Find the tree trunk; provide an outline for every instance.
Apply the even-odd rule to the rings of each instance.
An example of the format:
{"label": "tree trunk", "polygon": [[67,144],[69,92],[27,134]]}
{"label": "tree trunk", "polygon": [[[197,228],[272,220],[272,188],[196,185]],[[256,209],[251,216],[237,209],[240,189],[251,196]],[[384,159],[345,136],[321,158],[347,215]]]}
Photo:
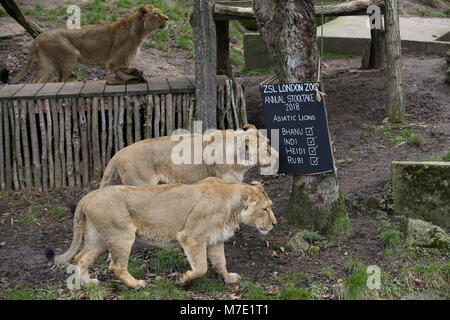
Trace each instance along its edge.
{"label": "tree trunk", "polygon": [[203,124],[203,130],[210,128],[216,128],[216,107],[217,103],[216,84],[216,61],[217,57],[216,38],[216,28],[213,15],[214,5],[214,0],[194,0],[194,11],[191,22],[194,31],[195,51],[196,57],[195,76],[196,86],[195,95],[196,99],[195,120],[200,120]]}
{"label": "tree trunk", "polygon": [[43,30],[35,23],[28,18],[23,15],[16,3],[12,0],[0,0],[0,2],[5,9],[7,13],[21,25],[22,25],[27,32],[34,38],[36,38],[39,34],[43,32]]}
{"label": "tree trunk", "polygon": [[385,38],[386,44],[386,60],[387,82],[388,91],[387,102],[387,108],[388,118],[390,122],[403,122],[404,120],[405,110],[403,102],[402,81],[401,41],[400,34],[398,10],[398,0],[385,0],[385,20],[384,18],[386,34]]}
{"label": "tree trunk", "polygon": [[[253,7],[261,35],[272,57],[273,65],[280,82],[304,82],[315,81],[317,77],[318,50],[316,40],[316,24],[313,0],[298,1],[290,0],[254,0]],[[283,214],[291,223],[310,230],[317,230],[324,233],[330,230],[336,217],[346,214],[345,208],[339,194],[339,186],[336,174],[306,175],[294,175],[292,193],[289,203]]]}

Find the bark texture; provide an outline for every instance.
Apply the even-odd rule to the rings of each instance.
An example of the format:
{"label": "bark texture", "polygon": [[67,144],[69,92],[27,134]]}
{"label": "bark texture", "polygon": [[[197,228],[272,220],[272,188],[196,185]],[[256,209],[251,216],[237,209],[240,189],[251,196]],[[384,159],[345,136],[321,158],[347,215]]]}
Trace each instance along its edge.
{"label": "bark texture", "polygon": [[388,91],[387,102],[387,108],[388,118],[390,122],[403,122],[404,120],[405,110],[403,102],[402,77],[401,44],[398,9],[398,0],[385,0],[385,19],[384,19],[386,34],[385,38],[386,44],[386,60],[387,82]]}
{"label": "bark texture", "polygon": [[214,5],[214,0],[194,0],[194,11],[191,22],[194,32],[195,50],[196,58],[195,73],[196,91],[195,89],[196,101],[195,120],[199,120],[203,122],[203,130],[210,128],[216,128],[217,124],[216,111],[217,100],[216,77],[216,61],[217,57],[216,38],[216,29],[213,15]]}
{"label": "bark texture", "polygon": [[[274,68],[280,82],[304,82],[317,80],[317,73],[318,51],[316,40],[316,24],[313,0],[298,1],[290,0],[254,0],[253,7],[261,35],[272,57]],[[289,222],[306,229],[319,231],[323,233],[327,232],[332,226],[336,217],[346,215],[345,206],[341,200],[338,181],[336,174],[322,174],[312,176],[294,175],[292,194],[288,205],[283,213]]]}

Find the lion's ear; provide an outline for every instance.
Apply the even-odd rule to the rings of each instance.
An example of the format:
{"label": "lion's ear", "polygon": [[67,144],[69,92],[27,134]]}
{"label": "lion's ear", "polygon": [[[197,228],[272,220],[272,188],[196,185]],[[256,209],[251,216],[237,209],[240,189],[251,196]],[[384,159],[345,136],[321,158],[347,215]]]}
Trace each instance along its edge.
{"label": "lion's ear", "polygon": [[254,125],[250,124],[245,124],[247,125],[244,125],[243,129],[245,130],[252,129],[257,130],[257,129]]}
{"label": "lion's ear", "polygon": [[147,16],[150,12],[150,10],[146,7],[141,7],[139,10],[140,15],[143,17]]}

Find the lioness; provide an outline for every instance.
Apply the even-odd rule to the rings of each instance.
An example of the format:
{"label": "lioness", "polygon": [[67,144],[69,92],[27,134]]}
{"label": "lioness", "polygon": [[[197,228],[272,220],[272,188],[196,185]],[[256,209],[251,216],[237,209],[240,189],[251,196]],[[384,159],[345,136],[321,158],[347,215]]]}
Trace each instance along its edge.
{"label": "lioness", "polygon": [[58,82],[67,82],[75,66],[80,63],[97,66],[104,66],[115,73],[118,78],[128,80],[135,77],[130,75],[134,69],[130,68],[130,64],[140,54],[140,45],[149,33],[158,28],[164,28],[168,26],[168,17],[163,14],[156,8],[150,5],[142,7],[135,13],[108,25],[102,24],[85,26],[78,29],[61,28],[47,31],[42,33],[33,41],[23,70],[8,83],[17,83],[26,75],[34,60],[38,60],[38,74],[33,83],[49,82],[55,74]]}
{"label": "lioness", "polygon": [[[160,182],[167,183],[195,183],[207,177],[217,177],[227,181],[236,182],[242,182],[246,171],[256,164],[267,167],[273,165],[278,157],[278,152],[270,146],[270,141],[252,125],[246,125],[243,130],[237,130],[233,132],[221,130],[208,135],[201,135],[195,134],[178,136],[175,139],[169,136],[142,140],[126,147],[117,152],[111,159],[105,169],[100,188],[110,184],[118,170],[122,184],[138,186],[145,185],[154,185]],[[182,163],[174,164],[172,157],[172,152],[175,146],[180,143],[180,139],[188,137],[194,141],[196,137],[200,139],[202,146],[200,152],[222,137],[224,155],[227,148],[231,148],[232,163],[206,163],[202,160],[198,165],[193,161],[189,164]],[[254,137],[253,141],[244,140],[242,145],[236,148],[231,144],[227,145],[225,135],[231,135],[233,139],[239,137],[243,140],[249,137]],[[257,161],[253,163],[237,163],[238,152],[246,156],[253,156]],[[195,148],[193,145],[192,151],[189,157],[193,160]]]}
{"label": "lioness", "polygon": [[99,281],[88,277],[88,269],[97,257],[109,249],[111,260],[109,268],[128,287],[145,287],[145,281],[136,279],[128,273],[127,267],[131,248],[135,240],[141,241],[157,246],[165,246],[179,244],[183,248],[192,269],[183,274],[178,282],[182,285],[205,274],[207,270],[207,256],[215,270],[228,283],[233,283],[241,279],[237,273],[227,273],[223,242],[230,238],[239,227],[240,222],[255,227],[265,235],[272,229],[276,219],[271,209],[272,202],[267,196],[262,185],[257,182],[249,184],[227,182],[216,178],[207,178],[196,184],[189,185],[179,184],[148,186],[111,186],[93,191],[82,198],[75,211],[73,230],[73,239],[69,249],[63,254],[55,257],[52,248],[46,249],[46,256],[57,264],[66,263],[75,255],[84,234],[84,248],[74,259],[81,285]]}

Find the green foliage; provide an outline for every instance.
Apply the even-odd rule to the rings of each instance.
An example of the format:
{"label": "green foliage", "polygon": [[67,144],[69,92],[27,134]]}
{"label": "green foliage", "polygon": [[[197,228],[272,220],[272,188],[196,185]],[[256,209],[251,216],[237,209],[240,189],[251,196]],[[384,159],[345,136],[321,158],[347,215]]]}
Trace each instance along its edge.
{"label": "green foliage", "polygon": [[441,265],[434,263],[429,264],[428,266],[418,265],[410,267],[404,267],[400,269],[398,276],[400,283],[409,291],[428,289],[433,289],[447,295],[450,294],[450,262],[446,262]]}
{"label": "green foliage", "polygon": [[310,243],[318,243],[325,240],[326,238],[326,237],[321,235],[316,231],[310,231],[305,229],[303,232],[303,238]]}
{"label": "green foliage", "polygon": [[156,274],[170,273],[176,271],[182,271],[189,267],[189,264],[185,256],[183,251],[178,247],[169,247],[167,248],[155,248],[152,252],[152,257],[150,263],[153,269]]}
{"label": "green foliage", "polygon": [[308,277],[305,273],[301,272],[294,272],[296,273],[288,274],[284,274],[279,277],[279,282],[284,286],[294,286],[298,285],[299,282],[307,279]]}
{"label": "green foliage", "polygon": [[128,266],[128,270],[130,274],[134,277],[138,279],[143,279],[145,276],[147,271],[146,264],[142,261],[136,257],[130,256]]}
{"label": "green foliage", "polygon": [[252,282],[245,282],[244,285],[244,298],[248,300],[272,300],[276,297],[268,295],[267,295],[261,287],[260,285]]}
{"label": "green foliage", "polygon": [[389,180],[385,185],[383,188],[383,196],[386,208],[389,212],[392,212],[394,208],[393,201],[393,197],[392,180]]}
{"label": "green foliage", "polygon": [[381,235],[381,239],[384,246],[391,249],[396,248],[400,245],[401,241],[402,241],[403,235],[400,231],[396,230],[391,230],[389,231],[383,232]]}
{"label": "green foliage", "polygon": [[104,298],[108,295],[108,291],[104,288],[99,285],[94,283],[90,283],[84,287],[89,297],[89,300],[104,300]]}
{"label": "green foliage", "polygon": [[325,267],[323,267],[321,271],[323,276],[328,279],[330,279],[334,278],[334,273],[332,269],[330,268],[332,267],[327,266]]}
{"label": "green foliage", "polygon": [[34,289],[28,288],[25,282],[20,282],[12,291],[0,292],[0,299],[9,300],[50,300],[54,299],[54,295],[56,292],[56,288],[53,286],[48,286],[44,290],[43,288],[39,289],[40,288]]}
{"label": "green foliage", "polygon": [[201,292],[213,293],[214,292],[223,292],[225,289],[223,282],[216,282],[211,280],[204,276],[195,280],[191,283],[189,288]]}
{"label": "green foliage", "polygon": [[346,240],[352,236],[353,236],[354,232],[352,224],[349,218],[345,216],[341,216],[343,217],[337,217],[332,228],[332,233],[337,236],[337,239],[338,243],[342,243]]}
{"label": "green foliage", "polygon": [[281,300],[313,300],[313,297],[311,293],[307,290],[295,287],[289,287],[285,288],[280,291],[278,299]]}
{"label": "green foliage", "polygon": [[20,226],[26,225],[36,220],[39,215],[41,215],[44,210],[44,207],[40,206],[29,206],[25,214],[19,219],[14,222],[15,225]]}
{"label": "green foliage", "polygon": [[367,288],[367,281],[368,275],[365,267],[363,263],[356,258],[352,258],[348,264],[348,270],[353,273],[344,281],[344,286],[340,296],[341,299],[350,300],[364,300],[373,298],[373,292]]}
{"label": "green foliage", "polygon": [[174,284],[166,280],[158,280],[150,287],[146,288],[142,288],[138,290],[128,290],[122,293],[121,298],[124,300],[182,300],[189,299],[189,296],[181,290]]}
{"label": "green foliage", "polygon": [[72,72],[73,77],[70,78],[70,81],[86,81],[87,77],[84,72],[83,72],[79,66],[75,66],[75,67]]}
{"label": "green foliage", "polygon": [[60,218],[62,218],[64,214],[64,210],[63,208],[59,206],[54,206],[56,207],[51,208],[50,212],[52,216],[53,216],[59,219]]}

